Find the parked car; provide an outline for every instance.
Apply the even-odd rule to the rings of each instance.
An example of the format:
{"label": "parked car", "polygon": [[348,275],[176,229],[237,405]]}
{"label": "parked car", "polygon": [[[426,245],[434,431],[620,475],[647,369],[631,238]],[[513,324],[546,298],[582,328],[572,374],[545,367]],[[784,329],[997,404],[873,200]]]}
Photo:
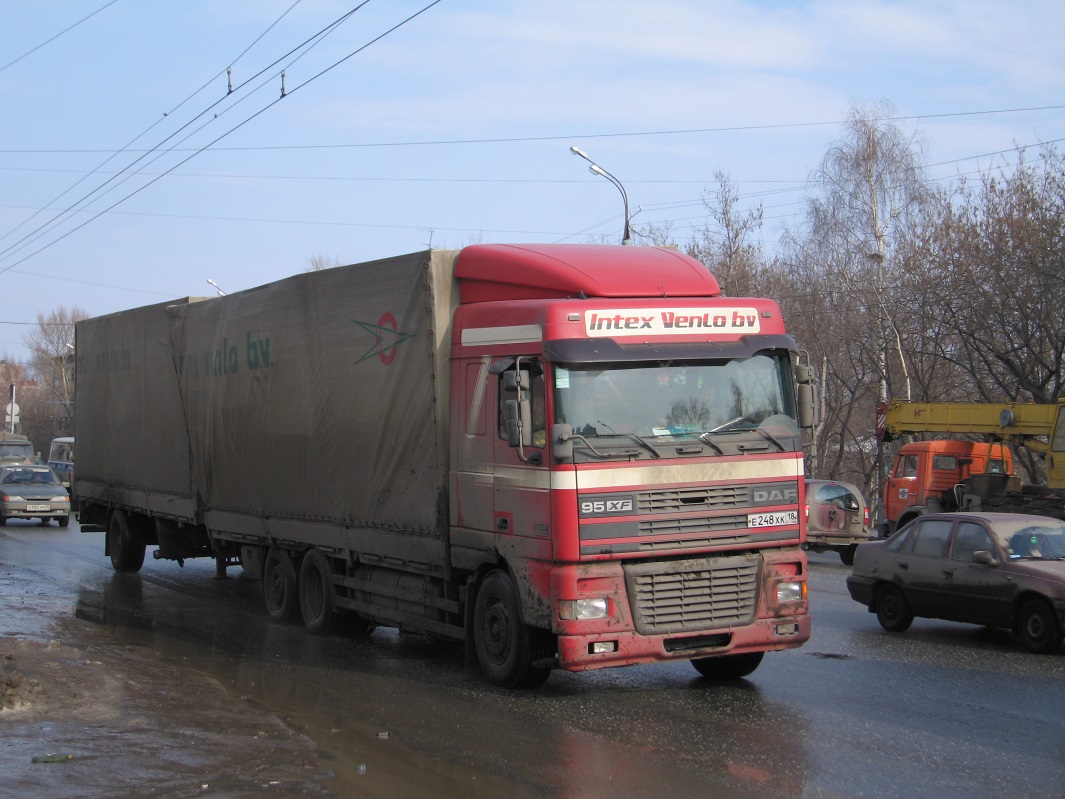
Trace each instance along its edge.
{"label": "parked car", "polygon": [[49,467],[41,465],[13,464],[0,468],[0,525],[6,524],[7,520],[13,518],[39,518],[45,525],[55,518],[60,527],[68,527],[70,517],[70,496],[57,476]]}
{"label": "parked car", "polygon": [[38,457],[33,448],[32,442],[25,436],[12,433],[0,432],[0,465],[17,464],[17,463],[36,464],[40,462]]}
{"label": "parked car", "polygon": [[835,481],[807,479],[806,488],[807,549],[817,552],[837,551],[843,564],[851,565],[858,544],[871,540],[874,534],[869,525],[869,512],[861,491],[854,485]]}
{"label": "parked car", "polygon": [[858,545],[847,586],[852,598],[876,613],[879,623],[888,631],[903,632],[918,616],[1010,629],[1031,652],[1050,653],[1060,649],[1065,627],[1065,522],[1050,517],[999,513],[947,513],[920,516],[887,539]]}

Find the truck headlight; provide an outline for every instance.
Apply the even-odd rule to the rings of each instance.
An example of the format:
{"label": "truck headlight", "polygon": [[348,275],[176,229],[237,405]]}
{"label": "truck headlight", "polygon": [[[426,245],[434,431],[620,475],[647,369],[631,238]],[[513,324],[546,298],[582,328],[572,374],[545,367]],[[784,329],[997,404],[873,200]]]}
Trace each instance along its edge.
{"label": "truck headlight", "polygon": [[608,618],[608,598],[590,598],[592,599],[560,600],[559,605],[559,615],[561,619],[582,621]]}
{"label": "truck headlight", "polygon": [[777,602],[782,603],[799,602],[806,599],[807,585],[805,581],[794,581],[792,582],[784,582],[778,583],[776,591],[777,595]]}

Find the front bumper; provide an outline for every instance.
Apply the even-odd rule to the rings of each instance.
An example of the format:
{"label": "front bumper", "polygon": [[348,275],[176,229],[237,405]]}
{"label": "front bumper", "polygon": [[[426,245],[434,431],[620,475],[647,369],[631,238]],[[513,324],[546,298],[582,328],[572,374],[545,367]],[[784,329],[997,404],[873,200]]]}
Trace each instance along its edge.
{"label": "front bumper", "polygon": [[757,619],[752,624],[731,630],[708,631],[700,634],[647,636],[633,631],[626,632],[560,636],[558,640],[558,667],[570,671],[580,671],[627,665],[631,665],[797,648],[810,639],[811,617],[807,614],[768,619]]}

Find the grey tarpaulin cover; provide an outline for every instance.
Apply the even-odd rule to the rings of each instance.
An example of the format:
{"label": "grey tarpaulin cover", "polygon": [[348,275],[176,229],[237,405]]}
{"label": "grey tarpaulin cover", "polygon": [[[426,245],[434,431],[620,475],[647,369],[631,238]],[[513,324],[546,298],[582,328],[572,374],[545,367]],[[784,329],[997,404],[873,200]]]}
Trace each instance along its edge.
{"label": "grey tarpaulin cover", "polygon": [[[80,477],[179,493],[192,491],[198,507],[263,517],[327,522],[418,536],[442,536],[446,532],[448,363],[451,311],[457,295],[452,286],[455,251],[433,251],[303,274],[223,297],[144,308],[87,321],[78,328],[77,429]],[[118,348],[130,349],[124,368],[92,371],[94,356]]]}

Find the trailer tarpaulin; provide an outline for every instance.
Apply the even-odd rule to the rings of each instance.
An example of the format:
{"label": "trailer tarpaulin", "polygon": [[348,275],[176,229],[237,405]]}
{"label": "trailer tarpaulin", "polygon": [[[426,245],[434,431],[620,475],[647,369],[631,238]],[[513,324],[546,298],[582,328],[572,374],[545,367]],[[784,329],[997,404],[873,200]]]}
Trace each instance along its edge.
{"label": "trailer tarpaulin", "polygon": [[448,355],[452,302],[458,300],[451,283],[455,252],[434,251],[302,274],[254,289],[170,309],[171,340],[189,438],[193,482],[207,508],[258,516],[316,521],[407,535],[439,537],[446,534]]}

